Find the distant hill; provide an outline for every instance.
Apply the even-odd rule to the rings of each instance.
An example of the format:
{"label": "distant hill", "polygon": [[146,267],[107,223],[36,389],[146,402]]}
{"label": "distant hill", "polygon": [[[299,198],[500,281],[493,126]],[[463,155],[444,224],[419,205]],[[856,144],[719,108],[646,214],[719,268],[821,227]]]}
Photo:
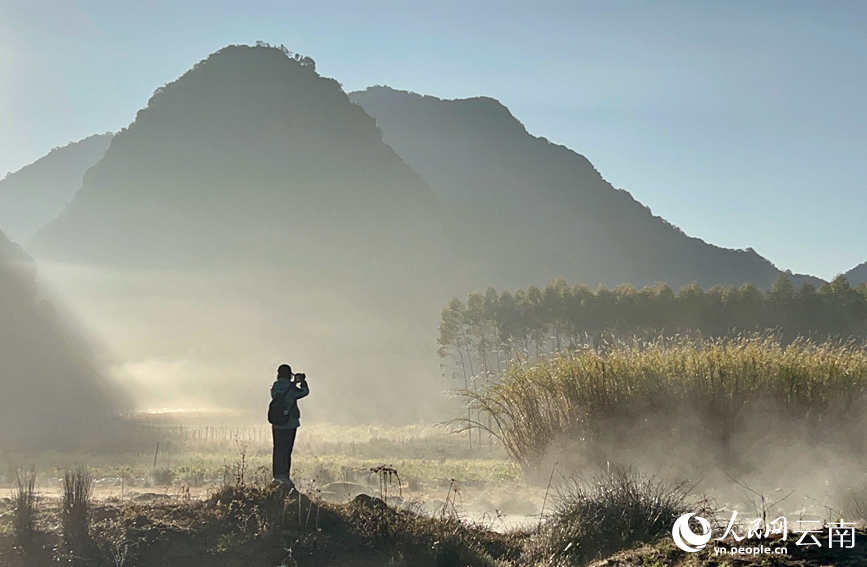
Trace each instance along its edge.
{"label": "distant hill", "polygon": [[95,135],[53,150],[45,156],[16,172],[8,174],[0,183],[0,225],[13,241],[23,242],[29,239],[40,229],[59,215],[81,186],[84,173],[102,158],[110,143],[112,135],[108,134]]}
{"label": "distant hill", "polygon": [[[252,367],[278,356],[307,367],[319,396],[311,396],[308,407],[320,401],[333,413],[369,420],[371,411],[382,419],[403,411],[402,419],[418,419],[418,407],[399,402],[414,396],[435,397],[442,388],[435,381],[437,368],[426,358],[434,351],[438,311],[448,298],[487,283],[488,275],[467,275],[478,267],[467,261],[442,198],[383,141],[373,118],[349,100],[337,81],[319,76],[312,61],[272,47],[229,46],[213,54],[172,83],[158,89],[130,126],[115,135],[103,159],[86,174],[81,188],[62,215],[47,225],[25,246],[37,259],[92,267],[95,279],[106,273],[130,275],[129,296],[123,299],[116,279],[104,286],[115,308],[103,318],[137,314],[124,329],[126,334],[138,333],[130,345],[156,343],[149,353],[136,355],[171,360],[178,357],[212,382],[191,384],[183,395],[222,399],[223,403],[261,403],[262,381],[274,370],[235,369],[232,364],[250,361]],[[218,353],[202,354],[216,344],[226,345]]]}
{"label": "distant hill", "polygon": [[101,162],[89,169],[69,206],[26,243],[27,251],[54,266],[74,266],[89,298],[83,303],[96,320],[108,321],[102,332],[115,335],[129,349],[117,355],[131,361],[142,384],[178,389],[181,398],[251,406],[259,403],[276,362],[289,362],[311,375],[310,413],[334,419],[417,420],[437,403],[443,386],[432,360],[439,312],[449,299],[486,286],[515,287],[563,276],[592,285],[665,281],[676,287],[696,280],[703,285],[752,281],[767,288],[779,272],[756,252],[725,250],[688,237],[603,180],[585,158],[528,134],[503,106],[490,99],[448,102],[378,88],[354,95],[378,120],[352,101],[335,80],[319,76],[312,61],[275,47],[228,46],[208,57],[172,83],[158,89],[130,126],[115,135]]}
{"label": "distant hill", "polygon": [[[521,123],[499,101],[484,97],[459,100],[445,100],[384,87],[372,87],[349,96],[375,118],[384,135],[384,140],[452,206],[464,225],[474,229],[479,253],[496,264],[497,281],[513,286],[541,283],[557,275],[592,285],[631,283],[638,287],[664,281],[676,289],[695,280],[705,288],[715,285],[751,282],[768,289],[780,270],[753,250],[727,250],[688,236],[635,200],[628,192],[612,187],[583,155],[529,134]],[[806,281],[802,275],[790,277],[797,286]]]}
{"label": "distant hill", "polygon": [[70,443],[80,446],[90,446],[94,432],[90,427],[100,419],[128,409],[124,396],[104,378],[93,361],[88,348],[72,328],[64,323],[55,306],[43,299],[37,284],[34,262],[17,246],[0,233],[0,449],[59,448]]}
{"label": "distant hill", "polygon": [[435,278],[447,281],[438,264],[449,244],[444,207],[426,182],[382,141],[373,119],[351,102],[335,80],[318,76],[311,59],[294,58],[279,49],[268,47],[229,46],[213,54],[177,80],[157,90],[129,127],[116,134],[103,160],[87,172],[82,187],[64,213],[37,234],[27,247],[39,257],[141,267],[176,266],[261,266],[292,268],[298,276],[329,273],[340,282],[339,274],[352,274],[354,286],[369,281],[406,287],[406,274],[417,272],[412,286],[427,288]]}
{"label": "distant hill", "polygon": [[864,262],[847,272],[845,275],[852,286],[856,286],[862,283],[867,283],[867,262]]}

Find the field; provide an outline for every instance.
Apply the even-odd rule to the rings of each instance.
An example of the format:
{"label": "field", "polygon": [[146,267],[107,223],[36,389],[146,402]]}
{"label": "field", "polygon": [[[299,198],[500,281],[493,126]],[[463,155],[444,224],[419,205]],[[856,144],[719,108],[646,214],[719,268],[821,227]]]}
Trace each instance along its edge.
{"label": "field", "polygon": [[[293,475],[300,488],[334,502],[345,502],[363,492],[376,496],[388,496],[391,502],[411,500],[429,512],[436,512],[449,500],[459,514],[481,521],[486,518],[500,526],[515,525],[540,512],[544,488],[527,486],[520,468],[510,462],[499,445],[492,447],[486,437],[481,447],[468,447],[467,436],[452,434],[445,426],[431,425],[392,427],[370,425],[356,427],[314,424],[301,427],[293,459]],[[156,499],[176,500],[188,494],[196,498],[208,497],[215,489],[228,484],[267,484],[270,480],[270,430],[242,414],[137,414],[133,420],[158,432],[159,448],[137,453],[85,454],[46,452],[33,456],[7,453],[0,455],[0,463],[4,464],[0,487],[14,488],[17,471],[35,468],[39,491],[46,496],[58,496],[64,471],[86,466],[94,478],[95,498],[108,501]],[[394,478],[382,488],[375,468],[386,467],[397,471]]]}
{"label": "field", "polygon": [[[599,561],[598,565],[864,565],[864,533],[858,530],[855,549],[803,548],[786,539],[787,555],[721,557],[709,547],[691,554],[672,545],[672,526],[683,513],[696,512],[720,529],[734,512],[740,513],[737,529],[746,530],[751,517],[765,525],[779,515],[819,521],[827,544],[829,525],[846,520],[862,528],[867,515],[862,416],[867,388],[867,358],[863,349],[849,344],[794,343],[785,347],[765,336],[714,341],[672,340],[577,351],[532,362],[519,360],[485,389],[464,392],[470,416],[445,424],[339,426],[305,422],[299,433],[292,469],[299,492],[281,490],[270,484],[270,432],[255,416],[225,413],[164,412],[126,416],[123,423],[139,432],[137,448],[128,452],[0,454],[1,480],[9,495],[0,501],[0,565],[166,565],[494,567],[577,567]],[[720,545],[737,546],[731,537]]]}

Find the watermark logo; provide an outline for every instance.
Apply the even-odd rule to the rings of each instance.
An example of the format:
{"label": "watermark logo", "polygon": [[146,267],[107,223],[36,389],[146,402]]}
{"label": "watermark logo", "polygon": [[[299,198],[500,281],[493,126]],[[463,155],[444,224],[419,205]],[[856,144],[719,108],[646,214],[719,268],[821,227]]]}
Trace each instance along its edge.
{"label": "watermark logo", "polygon": [[[682,550],[693,553],[702,550],[711,538],[711,527],[709,521],[692,513],[681,515],[675,522],[672,529],[672,536],[676,545]],[[693,516],[702,528],[702,534],[695,534],[689,526],[689,521]]]}
{"label": "watermark logo", "polygon": [[[788,554],[787,543],[789,532],[788,520],[783,516],[770,521],[760,517],[748,523],[737,523],[737,512],[733,510],[732,515],[722,536],[715,539],[721,545],[713,547],[713,555],[739,555]],[[842,521],[826,524],[827,532],[823,531],[823,522],[799,520],[797,524],[819,524],[814,529],[801,528],[792,532],[801,535],[793,545],[824,547],[818,536],[823,536],[829,549],[836,548],[850,549],[855,547],[856,539],[856,523]],[[712,529],[709,521],[693,513],[681,515],[672,526],[672,538],[679,549],[690,553],[702,551],[712,538]],[[701,528],[701,534],[694,533],[689,523],[693,517]],[[762,544],[763,540],[772,540],[777,537],[777,547],[772,547]],[[758,541],[749,546],[750,540]],[[741,544],[745,539],[748,545]]]}

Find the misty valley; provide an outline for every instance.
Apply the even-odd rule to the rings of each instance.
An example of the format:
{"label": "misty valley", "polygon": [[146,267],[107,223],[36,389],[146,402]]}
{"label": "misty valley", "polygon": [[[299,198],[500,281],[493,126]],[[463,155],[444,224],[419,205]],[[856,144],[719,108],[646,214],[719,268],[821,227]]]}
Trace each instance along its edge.
{"label": "misty valley", "polygon": [[[687,234],[611,183],[577,151],[531,134],[506,105],[491,97],[443,99],[380,85],[352,92],[319,72],[313,58],[262,42],[221,48],[155,91],[126,127],[68,143],[0,181],[0,566],[521,567],[755,565],[867,565],[867,263],[828,280],[778,265],[752,249],[724,248]],[[783,554],[718,556],[750,541]],[[818,524],[817,546],[802,546],[801,521]]]}

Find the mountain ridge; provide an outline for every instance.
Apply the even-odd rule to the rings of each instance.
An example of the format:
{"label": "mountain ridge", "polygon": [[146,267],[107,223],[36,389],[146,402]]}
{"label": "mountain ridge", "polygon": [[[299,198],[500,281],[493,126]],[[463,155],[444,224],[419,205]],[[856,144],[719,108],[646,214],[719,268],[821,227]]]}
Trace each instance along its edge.
{"label": "mountain ridge", "polygon": [[[516,248],[524,259],[547,245],[552,249],[546,259],[527,272],[611,286],[627,283],[640,286],[663,281],[677,288],[697,280],[704,288],[716,285],[739,285],[749,280],[768,288],[780,271],[752,249],[734,250],[718,247],[688,235],[632,197],[626,190],[612,187],[586,157],[566,147],[532,135],[503,104],[488,96],[449,100],[380,86],[350,93],[350,99],[364,107],[384,133],[384,140],[442,196],[452,201],[458,208],[468,208],[470,218],[489,217],[483,232],[498,235],[487,242],[488,254],[497,254],[497,238],[510,242],[498,252]],[[553,241],[575,241],[580,239],[593,240],[600,253],[549,243]],[[549,240],[534,237],[532,228],[511,239],[510,236],[522,218],[528,226],[551,232]],[[809,281],[820,282],[818,278],[793,274],[796,285]],[[517,274],[505,275],[516,285],[527,285]],[[487,203],[496,201],[497,211],[493,215],[484,210]],[[616,229],[609,225],[618,221],[617,215],[629,217]],[[554,261],[569,265],[565,268],[551,270]]]}
{"label": "mountain ridge", "polygon": [[54,304],[46,300],[37,281],[36,265],[24,251],[0,232],[0,446],[7,448],[59,448],[70,444],[80,447],[92,446],[97,443],[97,423],[131,407],[126,394],[102,374],[85,342],[63,319]]}
{"label": "mountain ridge", "polygon": [[[321,264],[345,247],[364,249],[399,272],[395,261],[386,262],[376,247],[389,248],[412,266],[407,240],[427,249],[445,232],[431,218],[441,204],[425,182],[381,140],[373,119],[349,101],[335,80],[316,75],[314,65],[293,58],[274,48],[231,46],[214,53],[174,81],[157,90],[129,127],[116,134],[103,160],[87,173],[82,187],[63,216],[42,229],[27,246],[39,255],[96,260],[97,251],[113,249],[109,261],[163,259],[169,249],[189,249],[180,261],[244,254],[252,247],[269,250],[289,248],[306,261]],[[231,228],[230,239],[214,230],[212,222]],[[115,241],[129,240],[122,246],[104,242],[110,233]],[[283,256],[263,254],[262,261],[278,261]],[[365,233],[373,243],[358,242],[357,233]]]}
{"label": "mountain ridge", "polygon": [[855,286],[862,283],[867,283],[867,262],[863,262],[850,270],[844,274],[847,278],[851,285]]}
{"label": "mountain ridge", "polygon": [[76,142],[71,142],[65,146],[52,149],[49,153],[15,172],[8,173],[0,182],[0,226],[13,241],[23,242],[28,240],[40,229],[59,215],[81,186],[85,172],[102,158],[110,143],[112,132],[89,136]]}

